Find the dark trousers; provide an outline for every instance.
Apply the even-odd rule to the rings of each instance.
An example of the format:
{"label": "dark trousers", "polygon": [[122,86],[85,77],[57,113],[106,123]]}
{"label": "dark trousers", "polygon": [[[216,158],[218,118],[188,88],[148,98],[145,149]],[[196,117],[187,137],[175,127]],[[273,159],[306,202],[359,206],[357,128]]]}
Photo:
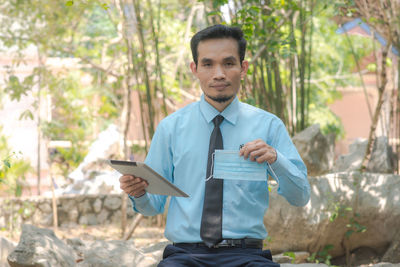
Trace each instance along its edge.
{"label": "dark trousers", "polygon": [[235,267],[243,266],[250,267],[278,267],[281,265],[273,262],[270,250],[265,250],[253,248],[240,248],[235,247],[211,248],[187,245],[183,246],[177,244],[175,245],[168,245],[165,249],[163,255],[163,260],[158,265],[158,267]]}

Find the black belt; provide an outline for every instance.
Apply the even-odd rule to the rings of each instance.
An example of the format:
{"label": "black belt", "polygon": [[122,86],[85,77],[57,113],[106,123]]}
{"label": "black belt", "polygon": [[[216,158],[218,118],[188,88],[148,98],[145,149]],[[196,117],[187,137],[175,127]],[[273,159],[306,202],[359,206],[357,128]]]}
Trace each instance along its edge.
{"label": "black belt", "polygon": [[[263,240],[259,239],[247,238],[243,239],[224,239],[219,243],[211,247],[212,248],[225,248],[229,247],[244,248],[254,248],[261,249],[263,246]],[[198,242],[200,243],[174,243],[173,242],[174,246],[181,247],[189,247],[193,248],[198,247],[207,247],[207,245],[202,242]]]}

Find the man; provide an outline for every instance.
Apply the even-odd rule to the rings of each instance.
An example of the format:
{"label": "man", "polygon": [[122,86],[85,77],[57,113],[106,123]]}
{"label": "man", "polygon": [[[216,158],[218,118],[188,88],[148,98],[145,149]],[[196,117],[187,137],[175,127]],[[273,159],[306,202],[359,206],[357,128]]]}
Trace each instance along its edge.
{"label": "man", "polygon": [[[168,211],[165,235],[174,244],[166,246],[160,266],[280,266],[272,261],[271,252],[262,250],[262,241],[268,236],[263,223],[263,217],[268,205],[268,195],[267,172],[277,179],[279,185],[278,193],[285,197],[292,205],[303,206],[309,201],[310,188],[307,178],[307,171],[281,120],[270,113],[240,102],[237,97],[241,80],[246,74],[249,64],[244,59],[246,44],[241,29],[218,25],[206,28],[194,35],[191,41],[193,61],[190,66],[192,72],[198,78],[203,94],[200,101],[190,104],[167,117],[161,121],[154,136],[145,163],[189,195],[189,198],[171,197]],[[148,216],[164,212],[166,196],[146,194],[147,183],[139,177],[125,175],[120,178],[121,189],[129,195],[136,211]],[[220,166],[225,167],[224,179],[215,178],[214,174]],[[255,173],[259,174],[262,169],[263,180],[254,181]],[[241,175],[238,179],[232,179],[237,172]],[[248,161],[254,165],[246,165]]]}

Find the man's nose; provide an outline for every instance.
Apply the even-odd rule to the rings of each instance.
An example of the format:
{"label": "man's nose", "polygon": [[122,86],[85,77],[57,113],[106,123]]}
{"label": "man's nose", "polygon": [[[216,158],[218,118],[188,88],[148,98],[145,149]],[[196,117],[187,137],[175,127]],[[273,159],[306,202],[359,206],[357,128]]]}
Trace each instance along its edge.
{"label": "man's nose", "polygon": [[224,79],[225,79],[225,72],[222,66],[217,65],[215,68],[214,72],[214,76],[213,78],[217,80]]}

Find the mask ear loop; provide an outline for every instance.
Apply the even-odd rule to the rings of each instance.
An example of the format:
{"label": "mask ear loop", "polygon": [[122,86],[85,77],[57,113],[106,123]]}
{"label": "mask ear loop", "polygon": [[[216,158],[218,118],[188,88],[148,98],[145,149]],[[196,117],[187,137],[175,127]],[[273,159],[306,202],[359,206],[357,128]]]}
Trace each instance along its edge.
{"label": "mask ear loop", "polygon": [[[279,180],[277,176],[271,166],[267,160],[266,162],[269,169],[270,169],[273,176],[277,182],[278,184],[278,188],[279,186]],[[272,187],[272,189],[276,188],[274,187],[276,186]]]}
{"label": "mask ear loop", "polygon": [[213,168],[214,160],[215,152],[213,152],[212,155],[211,170],[212,170],[210,176],[206,178],[206,182],[210,180],[212,177],[213,179]]}

